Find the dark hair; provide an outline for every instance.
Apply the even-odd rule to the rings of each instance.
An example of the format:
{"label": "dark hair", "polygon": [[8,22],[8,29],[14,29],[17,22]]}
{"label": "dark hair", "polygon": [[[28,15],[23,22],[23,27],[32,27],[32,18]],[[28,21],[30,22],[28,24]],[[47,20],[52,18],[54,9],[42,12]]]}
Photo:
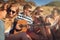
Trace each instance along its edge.
{"label": "dark hair", "polygon": [[12,34],[13,34],[17,23],[18,22],[14,20],[13,24],[13,28],[11,29],[9,33]]}
{"label": "dark hair", "polygon": [[23,10],[27,9],[28,8],[32,8],[31,5],[27,4],[23,6]]}

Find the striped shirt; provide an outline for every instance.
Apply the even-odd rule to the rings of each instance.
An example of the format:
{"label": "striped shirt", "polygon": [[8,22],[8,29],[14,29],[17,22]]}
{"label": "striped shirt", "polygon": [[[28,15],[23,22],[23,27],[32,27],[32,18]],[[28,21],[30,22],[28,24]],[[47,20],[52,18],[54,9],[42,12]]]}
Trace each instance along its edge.
{"label": "striped shirt", "polygon": [[24,12],[20,13],[19,13],[16,19],[19,20],[20,19],[21,20],[25,20],[29,23],[27,24],[32,24],[33,22],[33,21],[32,17],[28,16],[26,16],[22,13]]}

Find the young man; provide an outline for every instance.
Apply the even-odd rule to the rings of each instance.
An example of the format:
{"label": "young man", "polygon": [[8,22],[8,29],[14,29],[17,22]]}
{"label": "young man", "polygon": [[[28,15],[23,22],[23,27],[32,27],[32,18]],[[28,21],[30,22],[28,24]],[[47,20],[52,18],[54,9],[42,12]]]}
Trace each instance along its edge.
{"label": "young man", "polygon": [[[18,14],[17,18],[15,19],[20,20],[25,20],[29,23],[27,24],[33,24],[33,20],[30,13],[31,13],[32,9],[31,11],[32,7],[29,5],[27,4],[23,6],[23,12]],[[16,28],[19,29],[19,27]],[[31,30],[32,30],[32,29],[31,28]]]}
{"label": "young man", "polygon": [[4,31],[4,26],[5,28],[4,24],[4,21],[1,19],[5,18],[6,14],[7,14],[6,10],[0,8],[0,40],[5,40]]}

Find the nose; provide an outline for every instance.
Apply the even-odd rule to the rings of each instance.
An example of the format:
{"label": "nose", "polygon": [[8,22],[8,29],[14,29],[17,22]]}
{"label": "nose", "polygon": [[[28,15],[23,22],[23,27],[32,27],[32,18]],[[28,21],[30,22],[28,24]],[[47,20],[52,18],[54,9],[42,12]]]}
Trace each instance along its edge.
{"label": "nose", "polygon": [[10,17],[13,17],[13,15],[11,11],[10,13]]}

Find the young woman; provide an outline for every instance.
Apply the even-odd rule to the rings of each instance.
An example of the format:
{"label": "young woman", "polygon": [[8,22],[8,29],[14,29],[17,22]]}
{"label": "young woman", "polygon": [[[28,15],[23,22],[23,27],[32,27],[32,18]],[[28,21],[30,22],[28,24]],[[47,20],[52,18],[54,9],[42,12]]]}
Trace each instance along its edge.
{"label": "young woman", "polygon": [[0,8],[0,40],[5,40],[5,33],[4,35],[5,27],[4,20],[1,20],[5,18],[7,13],[5,9],[4,8]]}
{"label": "young woman", "polygon": [[53,11],[52,11],[50,16],[48,18],[47,16],[46,22],[51,23],[50,28],[49,26],[50,31],[51,29],[50,34],[52,34],[54,40],[56,40],[56,36],[55,32],[59,29],[58,23],[60,18],[58,17],[60,17],[59,14],[59,9],[57,8],[53,8]]}
{"label": "young woman", "polygon": [[5,30],[6,28],[5,33],[9,33],[10,29],[11,30],[14,20],[16,17],[18,13],[19,9],[16,3],[14,3],[10,5],[7,9],[7,15],[5,19]]}

